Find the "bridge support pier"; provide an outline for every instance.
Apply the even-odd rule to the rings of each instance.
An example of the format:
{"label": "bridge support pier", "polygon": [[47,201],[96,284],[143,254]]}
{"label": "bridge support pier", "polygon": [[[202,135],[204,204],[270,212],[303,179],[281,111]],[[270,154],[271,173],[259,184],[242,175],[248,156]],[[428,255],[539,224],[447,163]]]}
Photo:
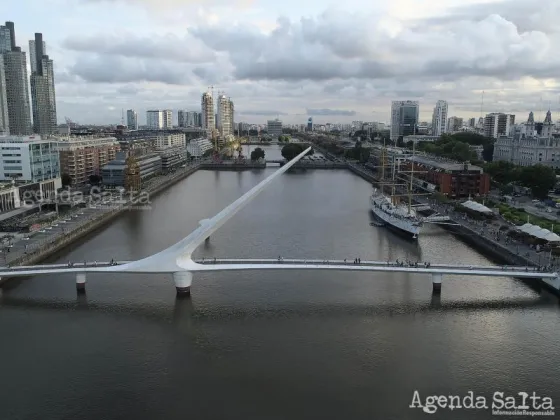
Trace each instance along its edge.
{"label": "bridge support pier", "polygon": [[441,292],[442,279],[443,275],[439,273],[434,273],[432,274],[433,294],[440,294]]}
{"label": "bridge support pier", "polygon": [[85,293],[86,289],[86,273],[77,273],[76,276],[76,289],[78,294],[82,294]]}
{"label": "bridge support pier", "polygon": [[192,273],[187,271],[183,271],[181,272],[177,272],[173,273],[173,278],[176,288],[177,296],[190,296],[190,290],[192,282]]}

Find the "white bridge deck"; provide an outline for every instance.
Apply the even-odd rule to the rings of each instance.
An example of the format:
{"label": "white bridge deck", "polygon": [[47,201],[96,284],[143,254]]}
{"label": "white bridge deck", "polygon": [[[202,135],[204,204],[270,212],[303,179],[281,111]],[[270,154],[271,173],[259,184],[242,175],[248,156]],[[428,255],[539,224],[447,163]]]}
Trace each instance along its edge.
{"label": "white bridge deck", "polygon": [[[502,276],[532,278],[554,278],[557,274],[548,272],[539,271],[533,267],[505,266],[492,266],[437,264],[424,265],[423,263],[413,264],[398,264],[394,262],[372,261],[363,261],[356,263],[352,260],[284,259],[222,259],[206,258],[193,260],[189,268],[190,272],[211,271],[270,270],[300,270],[311,269],[347,271],[390,272],[400,272],[451,275],[482,276]],[[0,268],[0,276],[7,277],[29,276],[44,274],[58,274],[66,272],[77,273],[119,273],[123,272],[122,268],[131,261],[97,262],[88,262],[78,262],[71,264],[50,264],[4,268]]]}

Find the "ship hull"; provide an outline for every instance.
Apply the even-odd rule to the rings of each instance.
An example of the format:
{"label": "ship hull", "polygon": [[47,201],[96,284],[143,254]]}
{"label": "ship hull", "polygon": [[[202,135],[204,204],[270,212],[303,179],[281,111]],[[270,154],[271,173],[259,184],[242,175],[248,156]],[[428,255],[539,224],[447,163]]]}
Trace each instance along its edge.
{"label": "ship hull", "polygon": [[371,208],[372,213],[380,220],[386,224],[386,226],[412,239],[417,239],[420,233],[421,226],[416,226],[408,220],[400,218],[397,218],[391,215],[372,205]]}

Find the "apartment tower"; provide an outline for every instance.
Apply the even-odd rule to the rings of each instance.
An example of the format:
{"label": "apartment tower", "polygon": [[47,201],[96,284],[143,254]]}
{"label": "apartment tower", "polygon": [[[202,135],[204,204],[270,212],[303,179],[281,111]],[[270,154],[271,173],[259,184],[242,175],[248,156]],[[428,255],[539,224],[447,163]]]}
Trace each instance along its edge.
{"label": "apartment tower", "polygon": [[[3,92],[5,91],[5,100],[0,100],[0,120],[4,131],[9,130],[10,134],[19,135],[27,135],[32,134],[31,117],[27,72],[26,53],[22,52],[20,47],[16,46],[15,37],[15,31],[13,22],[6,22],[5,26],[0,26],[0,55],[2,56],[3,72],[3,76],[0,80],[0,96],[4,96]],[[6,113],[7,115],[8,123],[4,122]]]}
{"label": "apartment tower", "polygon": [[53,62],[46,53],[46,46],[41,33],[35,33],[35,39],[29,42],[30,49],[31,71],[31,75],[30,79],[33,115],[33,128],[35,133],[42,134],[51,134],[56,131],[57,123],[56,104],[54,80],[53,66]]}
{"label": "apartment tower", "polygon": [[438,100],[434,109],[432,119],[432,136],[440,136],[447,131],[448,102],[443,100]]}

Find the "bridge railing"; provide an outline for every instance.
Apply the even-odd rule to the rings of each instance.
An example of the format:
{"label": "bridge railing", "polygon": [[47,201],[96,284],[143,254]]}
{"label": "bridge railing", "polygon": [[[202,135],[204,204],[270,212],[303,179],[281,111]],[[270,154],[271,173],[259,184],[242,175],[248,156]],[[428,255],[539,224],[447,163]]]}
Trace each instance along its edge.
{"label": "bridge railing", "polygon": [[291,259],[287,258],[277,259],[244,259],[204,258],[193,260],[199,264],[211,265],[216,264],[299,264],[303,265],[307,264],[312,265],[349,265],[376,266],[382,267],[386,266],[395,267],[422,268],[454,269],[477,270],[487,270],[521,272],[519,271],[544,272],[537,267],[529,266],[507,266],[509,265],[497,266],[465,265],[443,264],[435,264],[423,262],[413,263],[390,261],[370,261],[362,260],[358,263],[354,263],[354,259],[348,259],[344,260],[336,259],[329,260],[325,259]]}

